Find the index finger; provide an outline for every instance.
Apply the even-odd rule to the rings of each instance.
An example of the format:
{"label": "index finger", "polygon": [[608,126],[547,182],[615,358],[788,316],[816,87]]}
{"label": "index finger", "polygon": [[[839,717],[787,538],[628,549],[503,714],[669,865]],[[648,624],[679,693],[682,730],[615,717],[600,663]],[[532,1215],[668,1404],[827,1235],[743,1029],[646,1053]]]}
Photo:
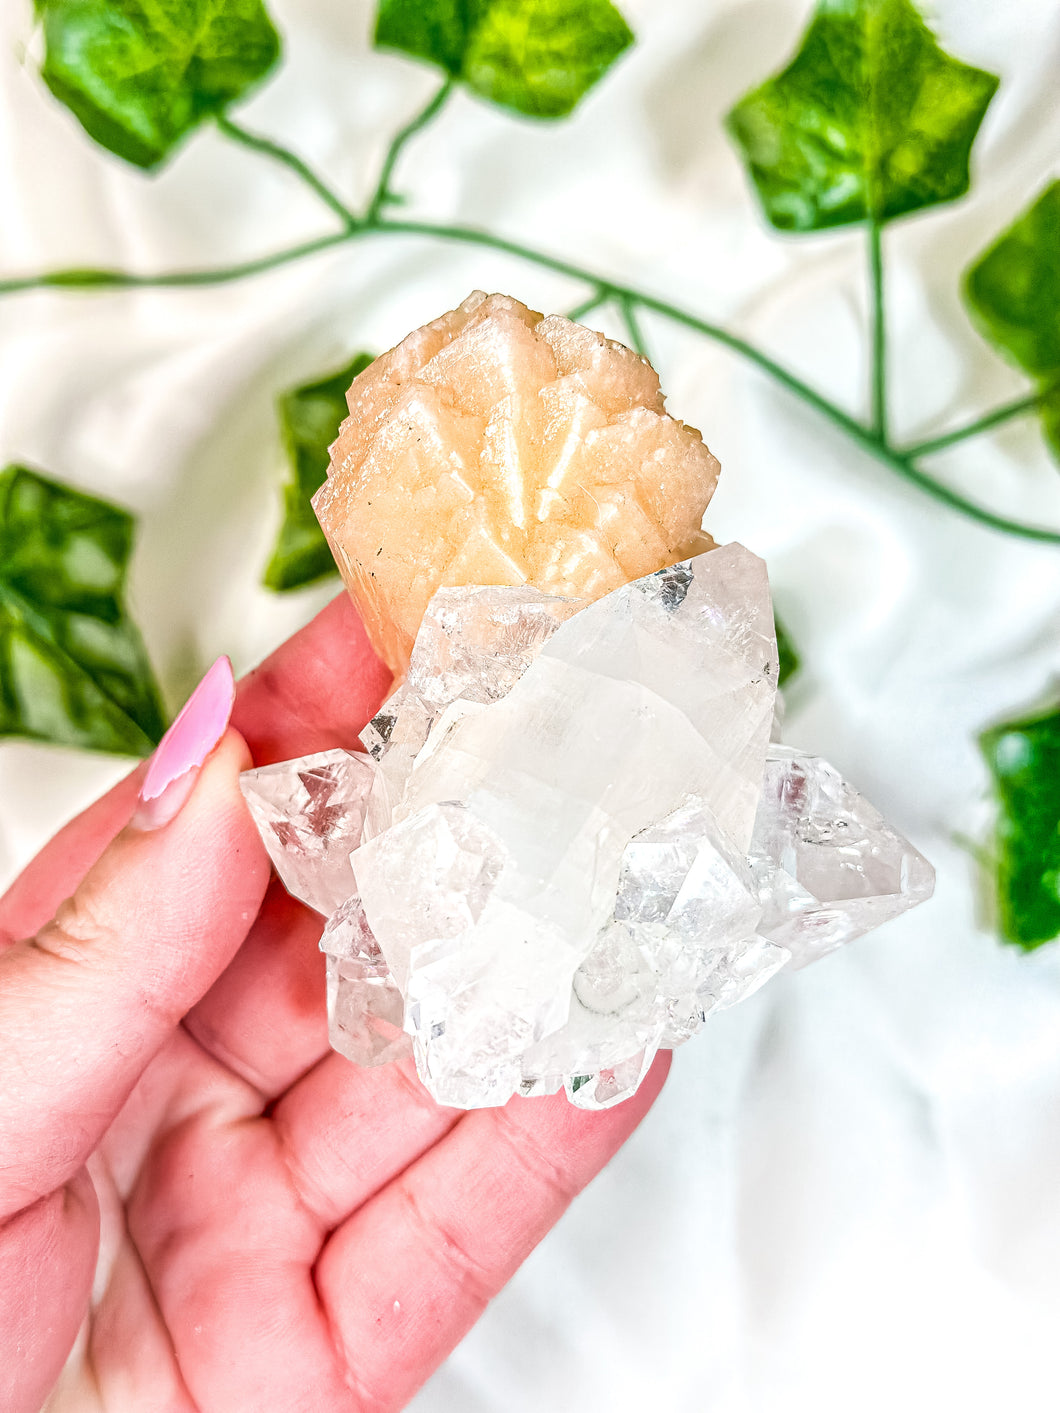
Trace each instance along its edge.
{"label": "index finger", "polygon": [[[358,734],[377,709],[390,683],[390,672],[375,658],[358,615],[344,592],[240,682],[232,722],[246,740],[256,765],[354,743]],[[25,869],[0,900],[0,948],[16,938],[35,934],[48,920],[131,817],[144,768],[143,764],[58,832]]]}

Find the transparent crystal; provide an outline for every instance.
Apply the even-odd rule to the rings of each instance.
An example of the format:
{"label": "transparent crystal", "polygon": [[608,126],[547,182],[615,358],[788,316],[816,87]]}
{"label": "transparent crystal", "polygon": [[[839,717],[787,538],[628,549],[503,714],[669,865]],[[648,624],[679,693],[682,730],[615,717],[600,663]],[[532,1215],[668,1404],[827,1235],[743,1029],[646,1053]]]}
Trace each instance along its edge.
{"label": "transparent crystal", "polygon": [[326,962],[327,1004],[330,1042],[333,1048],[355,1063],[365,1067],[385,1064],[411,1053],[411,1039],[402,1029],[403,999],[395,987],[364,976],[359,968],[328,955]]}
{"label": "transparent crystal", "polygon": [[659,822],[634,837],[625,850],[614,916],[629,929],[656,980],[655,1010],[664,1010],[666,1025],[662,1043],[679,1044],[695,1033],[710,1012],[738,1002],[786,963],[788,952],[767,943],[764,948],[756,932],[764,909],[748,861],[720,827],[707,802],[694,796]]}
{"label": "transparent crystal", "polygon": [[921,853],[882,818],[878,811],[822,759],[773,744],[769,751],[750,856],[764,910],[762,933],[791,952],[793,967],[802,967],[932,896],[935,871]]}
{"label": "transparent crystal", "polygon": [[408,692],[441,709],[458,698],[486,704],[506,696],[559,626],[585,605],[579,600],[551,596],[523,585],[517,587],[477,586],[440,589],[431,600],[416,639],[406,679]]}
{"label": "transparent crystal", "polygon": [[597,1072],[573,1076],[566,1083],[567,1097],[573,1105],[582,1109],[599,1110],[609,1108],[633,1095],[639,1087],[658,1051],[654,1048],[649,1048]]}
{"label": "transparent crystal", "polygon": [[[658,1002],[679,984],[656,972],[710,902],[709,885],[702,880],[698,914],[690,894],[665,938],[631,936],[613,928],[623,858],[629,839],[684,804],[692,789],[708,806],[728,855],[749,843],[772,717],[777,670],[768,586],[762,562],[740,546],[728,546],[625,586],[556,625],[551,606],[538,629],[516,634],[515,664],[493,645],[509,602],[527,622],[526,590],[458,591],[468,609],[438,614],[424,633],[430,667],[420,668],[414,653],[405,692],[378,763],[381,777],[402,742],[402,722],[414,705],[432,714],[423,745],[391,775],[386,791],[391,823],[370,810],[366,838],[352,858],[365,914],[406,1000],[406,1019],[424,1081],[443,1102],[466,1103],[478,1083],[481,1103],[573,1071],[574,1062],[610,1068],[661,1042],[667,1017]],[[584,1003],[590,971],[609,965],[599,951],[621,935],[643,963],[636,998],[618,1014],[594,1011]],[[745,912],[759,909],[745,882],[733,888]],[[477,613],[485,609],[494,627],[482,630]]]}
{"label": "transparent crystal", "polygon": [[365,828],[369,837],[388,826],[399,807],[414,762],[439,718],[455,702],[484,705],[506,696],[554,631],[581,607],[580,601],[553,597],[524,586],[475,586],[440,589],[431,600],[415,642],[406,679],[360,735],[365,748],[380,766]]}
{"label": "transparent crystal", "polygon": [[658,1049],[683,1044],[713,1012],[745,999],[785,965],[800,966],[931,895],[931,865],[825,762],[770,743],[778,667],[765,566],[741,546],[730,545],[639,579],[584,607],[525,586],[445,589],[435,595],[416,642],[407,677],[362,737],[369,756],[341,752],[252,773],[246,791],[284,877],[320,902],[322,885],[307,880],[311,859],[322,865],[334,911],[320,943],[327,955],[329,1019],[334,1047],[365,1065],[413,1052],[421,1079],[438,1102],[463,1108],[502,1104],[511,1096],[565,1093],[580,1108],[605,1108],[635,1093]]}
{"label": "transparent crystal", "polygon": [[355,897],[344,903],[329,921],[319,943],[327,958],[327,991],[329,1034],[332,1046],[353,1061],[365,1066],[384,1064],[411,1052],[411,1039],[403,1030],[404,1000],[391,975],[386,962],[368,926],[359,900]]}
{"label": "transparent crystal", "polygon": [[319,913],[329,915],[355,891],[349,855],[360,842],[365,804],[375,776],[369,760],[360,753],[339,749],[245,771],[239,784],[275,869],[288,891]]}

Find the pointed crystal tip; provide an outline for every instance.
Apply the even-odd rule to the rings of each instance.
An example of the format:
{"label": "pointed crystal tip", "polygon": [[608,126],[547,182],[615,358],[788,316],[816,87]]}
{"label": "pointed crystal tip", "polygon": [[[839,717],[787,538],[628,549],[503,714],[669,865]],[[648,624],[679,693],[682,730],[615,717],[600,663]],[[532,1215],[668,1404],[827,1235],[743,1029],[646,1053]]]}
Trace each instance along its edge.
{"label": "pointed crystal tip", "polygon": [[245,771],[240,778],[240,787],[278,876],[291,894],[327,917],[355,891],[349,854],[360,843],[365,802],[375,777],[367,758],[359,753],[340,749]]}

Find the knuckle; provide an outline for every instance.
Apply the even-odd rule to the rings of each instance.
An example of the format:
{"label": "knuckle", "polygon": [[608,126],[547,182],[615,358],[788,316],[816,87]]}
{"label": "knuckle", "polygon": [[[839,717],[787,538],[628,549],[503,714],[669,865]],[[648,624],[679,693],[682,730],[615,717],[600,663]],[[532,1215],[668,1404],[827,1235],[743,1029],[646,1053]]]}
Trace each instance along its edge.
{"label": "knuckle", "polygon": [[400,1191],[408,1226],[422,1237],[425,1250],[446,1267],[455,1273],[460,1286],[477,1304],[486,1305],[497,1292],[500,1282],[484,1263],[474,1255],[463,1238],[458,1235],[451,1224],[437,1212],[427,1212],[412,1185],[402,1184]]}
{"label": "knuckle", "polygon": [[292,1142],[285,1125],[274,1117],[271,1121],[278,1154],[286,1175],[293,1197],[299,1208],[322,1234],[334,1229],[341,1215],[336,1209],[325,1178],[308,1168],[298,1142]]}
{"label": "knuckle", "polygon": [[355,1358],[344,1347],[341,1351],[343,1377],[350,1396],[350,1401],[346,1413],[392,1413],[392,1402],[385,1392],[370,1388],[359,1371]]}
{"label": "knuckle", "polygon": [[180,1009],[174,1009],[167,999],[186,964],[177,949],[153,948],[149,965],[141,957],[136,966],[127,966],[128,953],[119,930],[91,889],[85,886],[60,905],[54,917],[27,944],[53,964],[48,970],[48,981],[57,994],[72,991],[83,996],[113,985],[119,975],[129,1017],[137,1017],[135,1026],[130,1019],[130,1030],[149,1023],[170,1027],[179,1019]]}
{"label": "knuckle", "polygon": [[37,949],[61,960],[83,962],[108,937],[110,930],[87,890],[82,890],[63,902],[59,907],[53,919],[38,932],[31,944]]}
{"label": "knuckle", "polygon": [[526,1127],[516,1122],[506,1107],[495,1111],[496,1135],[512,1152],[521,1168],[535,1185],[541,1188],[560,1205],[566,1207],[578,1192],[581,1185],[566,1168],[533,1137]]}

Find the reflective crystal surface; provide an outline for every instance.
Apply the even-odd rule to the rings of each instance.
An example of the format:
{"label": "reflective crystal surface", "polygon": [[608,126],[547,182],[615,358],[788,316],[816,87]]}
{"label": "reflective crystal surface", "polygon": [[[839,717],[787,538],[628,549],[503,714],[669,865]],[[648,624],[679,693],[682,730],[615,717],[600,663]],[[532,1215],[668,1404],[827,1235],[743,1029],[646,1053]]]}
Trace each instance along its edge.
{"label": "reflective crystal surface", "polygon": [[602,1109],[635,1093],[658,1049],[682,1044],[715,1012],[745,998],[786,965],[801,966],[927,897],[932,887],[931,865],[825,762],[771,743],[778,665],[768,585],[761,560],[731,544],[634,581],[585,606],[522,586],[453,588],[435,594],[416,640],[407,678],[361,737],[369,754],[337,753],[252,773],[247,790],[277,866],[306,895],[322,900],[324,884],[306,881],[314,854],[334,904],[320,945],[327,954],[329,1019],[334,1047],[361,1064],[381,1063],[412,1050],[423,1083],[440,1103],[468,1108],[564,1090],[573,1105]]}
{"label": "reflective crystal surface", "polygon": [[705,800],[695,797],[631,840],[625,851],[616,904],[616,917],[627,927],[648,963],[656,1007],[665,1006],[664,1044],[679,1044],[696,1032],[710,1012],[741,1001],[788,961],[789,952],[757,936],[763,908],[749,862],[723,831]]}
{"label": "reflective crystal surface", "polygon": [[327,1005],[331,1045],[354,1062],[367,1066],[387,1063],[411,1052],[411,1039],[403,1030],[404,1000],[392,978],[386,962],[368,926],[358,898],[348,899],[329,920],[319,943],[327,958]]}
{"label": "reflective crystal surface", "polygon": [[[508,672],[505,653],[487,650],[488,669],[474,662],[437,623],[477,625],[476,611],[438,616],[420,636],[405,690],[378,765],[386,787],[385,808],[371,810],[353,864],[364,913],[406,1001],[406,1020],[423,1080],[443,1102],[465,1104],[548,1083],[549,1077],[615,1067],[662,1042],[671,1001],[687,1028],[696,988],[682,975],[681,941],[710,907],[709,868],[690,885],[699,898],[684,898],[667,927],[636,927],[635,904],[616,917],[625,854],[631,839],[684,805],[693,793],[708,806],[725,854],[740,855],[750,842],[773,711],[777,666],[767,579],[761,562],[740,546],[729,546],[624,586],[557,624],[545,622],[506,680],[490,690],[491,673]],[[636,992],[623,1002],[585,1001],[594,967],[641,974]],[[523,590],[476,590],[475,609],[493,601],[492,632],[498,641]],[[730,878],[722,861],[714,892],[730,888],[742,930],[753,932],[757,898]]]}
{"label": "reflective crystal surface", "polygon": [[340,749],[249,770],[240,776],[241,789],[275,869],[288,892],[327,917],[355,891],[349,854],[360,843],[365,802],[374,780],[370,761],[362,754]]}
{"label": "reflective crystal surface", "polygon": [[824,760],[779,746],[770,746],[750,858],[764,908],[761,932],[792,952],[792,966],[800,968],[932,896],[935,872],[927,860]]}
{"label": "reflective crystal surface", "polygon": [[439,589],[430,602],[414,646],[406,679],[361,735],[363,745],[380,765],[370,807],[375,827],[369,826],[369,834],[385,828],[400,801],[412,766],[442,712],[456,701],[485,705],[506,695],[558,627],[582,607],[581,601],[549,596],[525,587],[470,586]]}

